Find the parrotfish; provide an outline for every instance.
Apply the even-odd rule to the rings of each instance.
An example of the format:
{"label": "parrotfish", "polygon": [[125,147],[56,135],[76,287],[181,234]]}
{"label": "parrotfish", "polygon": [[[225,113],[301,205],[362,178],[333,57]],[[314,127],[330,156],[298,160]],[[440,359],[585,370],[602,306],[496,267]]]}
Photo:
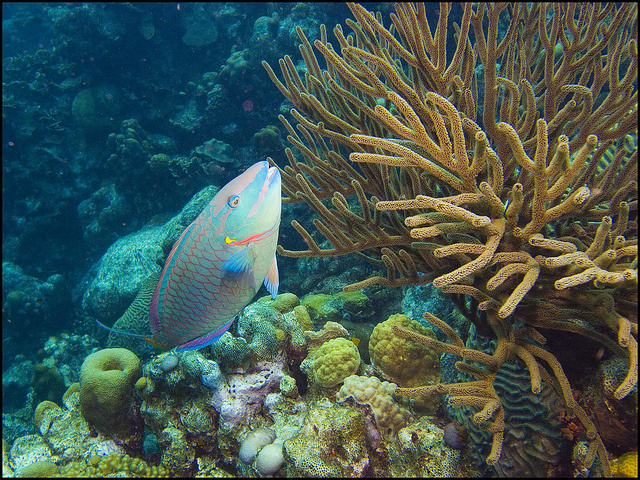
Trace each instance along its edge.
{"label": "parrotfish", "polygon": [[181,235],[174,245],[166,261],[150,304],[150,326],[153,338],[148,341],[169,348],[177,347],[178,351],[199,349],[211,344],[221,337],[232,324],[236,314],[250,302],[263,282],[274,299],[277,293],[279,282],[275,253],[277,244],[281,213],[281,177],[278,169],[263,161],[255,164],[225,185]]}

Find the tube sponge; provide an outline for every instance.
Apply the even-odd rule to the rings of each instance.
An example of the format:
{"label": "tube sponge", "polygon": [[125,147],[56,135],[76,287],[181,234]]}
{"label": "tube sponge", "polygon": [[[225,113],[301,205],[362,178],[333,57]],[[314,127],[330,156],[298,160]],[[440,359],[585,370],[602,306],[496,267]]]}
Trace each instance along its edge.
{"label": "tube sponge", "polygon": [[83,417],[100,432],[106,434],[126,434],[129,430],[128,414],[133,396],[133,386],[141,374],[140,360],[132,351],[121,348],[99,350],[85,358],[80,373],[80,407]]}
{"label": "tube sponge", "polygon": [[238,456],[241,461],[249,466],[253,462],[256,457],[257,452],[262,448],[272,443],[276,438],[276,433],[271,429],[261,427],[249,433],[242,442]]}

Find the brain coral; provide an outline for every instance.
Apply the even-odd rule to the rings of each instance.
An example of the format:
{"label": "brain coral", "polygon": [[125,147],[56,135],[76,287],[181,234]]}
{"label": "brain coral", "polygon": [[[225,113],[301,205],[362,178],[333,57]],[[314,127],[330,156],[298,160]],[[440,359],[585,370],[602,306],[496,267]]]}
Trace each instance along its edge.
{"label": "brain coral", "polygon": [[315,382],[324,387],[332,387],[340,383],[347,377],[356,373],[359,367],[361,359],[357,347],[353,342],[343,338],[335,338],[324,343],[316,352],[311,362]]}
{"label": "brain coral", "polygon": [[30,464],[19,471],[16,476],[22,478],[42,478],[51,477],[59,473],[59,470],[56,464],[49,461],[37,461]]}
{"label": "brain coral", "polygon": [[82,364],[80,375],[80,406],[83,417],[100,432],[107,434],[126,434],[129,429],[128,415],[131,404],[133,392],[133,386],[141,374],[140,360],[133,352],[120,348],[100,350],[88,356]]}
{"label": "brain coral", "polygon": [[401,338],[394,333],[392,327],[396,325],[436,338],[432,331],[424,327],[419,323],[402,314],[391,315],[386,321],[376,325],[370,337],[369,346],[370,359],[375,366],[396,383],[403,387],[415,387],[439,382],[440,376],[439,360],[440,353],[424,345]]}

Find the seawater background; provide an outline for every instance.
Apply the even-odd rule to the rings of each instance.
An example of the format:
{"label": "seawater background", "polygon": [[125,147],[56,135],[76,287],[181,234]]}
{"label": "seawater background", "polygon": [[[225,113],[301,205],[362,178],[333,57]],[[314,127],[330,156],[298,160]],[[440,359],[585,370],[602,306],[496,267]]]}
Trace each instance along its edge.
{"label": "seawater background", "polygon": [[[65,353],[65,364],[57,366],[62,373],[78,368],[87,350],[105,342],[106,334],[95,327],[93,317],[83,301],[103,255],[116,240],[151,225],[160,225],[180,211],[198,191],[211,184],[217,189],[249,165],[270,155],[281,167],[285,165],[286,132],[276,116],[287,114],[291,107],[270,80],[260,62],[266,59],[279,73],[278,60],[286,54],[302,66],[296,27],[301,27],[311,42],[319,36],[321,22],[326,24],[331,39],[334,26],[352,17],[345,4],[254,4],[239,3],[193,4],[21,4],[3,3],[3,349],[3,413],[14,413],[70,381],[46,370],[37,381],[26,382],[32,372],[23,366],[33,365],[56,349],[80,342],[84,347]],[[281,289],[301,296],[310,293],[336,293],[345,284],[365,277],[372,267],[356,258],[294,259],[279,257]],[[309,227],[311,210],[304,204],[284,205],[280,242],[292,250],[306,247],[289,223],[294,217]],[[372,324],[385,319],[387,311],[399,311],[400,290],[379,295]],[[107,304],[108,312],[101,320],[110,325],[125,311],[139,286],[131,285],[132,296],[116,304]],[[392,5],[365,4],[371,10],[381,10],[387,22]],[[143,263],[141,251],[132,251],[121,261],[136,263]],[[70,343],[68,335],[88,336]]]}
{"label": "seawater background", "polygon": [[[89,330],[77,321],[86,284],[81,281],[114,241],[151,222],[161,222],[177,212],[205,185],[221,186],[253,162],[271,156],[281,165],[285,165],[283,134],[277,115],[289,109],[259,62],[266,60],[276,67],[278,59],[287,53],[300,62],[295,27],[300,25],[311,39],[318,37],[321,21],[331,27],[350,14],[345,5],[247,4],[154,4],[133,6],[121,4],[3,4],[3,263],[3,321],[3,367],[9,366],[16,354],[34,355],[48,337],[65,330],[76,334]],[[172,158],[172,168],[150,168],[150,157],[161,154]],[[254,139],[254,135],[270,124],[276,133]]]}

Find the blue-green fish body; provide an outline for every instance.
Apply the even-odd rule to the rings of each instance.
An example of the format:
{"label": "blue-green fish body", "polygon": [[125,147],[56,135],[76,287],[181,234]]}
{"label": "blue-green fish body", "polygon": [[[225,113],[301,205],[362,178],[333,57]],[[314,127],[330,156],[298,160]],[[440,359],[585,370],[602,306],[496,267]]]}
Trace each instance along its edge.
{"label": "blue-green fish body", "polygon": [[150,322],[154,341],[170,348],[177,346],[179,350],[197,349],[213,343],[229,328],[235,316],[255,295],[263,281],[274,299],[278,288],[278,273],[275,255],[278,238],[281,210],[281,178],[278,170],[264,161],[255,164],[222,188],[176,242],[166,261],[150,305]]}
{"label": "blue-green fish body", "polygon": [[112,332],[143,338],[155,345],[168,349],[176,347],[178,351],[201,348],[214,342],[230,327],[236,314],[253,298],[263,282],[274,299],[277,293],[279,282],[275,255],[278,238],[281,210],[281,177],[277,167],[270,167],[265,160],[255,164],[222,188],[175,243],[166,261],[150,304],[149,317],[153,337],[114,330],[97,321],[98,325]]}

